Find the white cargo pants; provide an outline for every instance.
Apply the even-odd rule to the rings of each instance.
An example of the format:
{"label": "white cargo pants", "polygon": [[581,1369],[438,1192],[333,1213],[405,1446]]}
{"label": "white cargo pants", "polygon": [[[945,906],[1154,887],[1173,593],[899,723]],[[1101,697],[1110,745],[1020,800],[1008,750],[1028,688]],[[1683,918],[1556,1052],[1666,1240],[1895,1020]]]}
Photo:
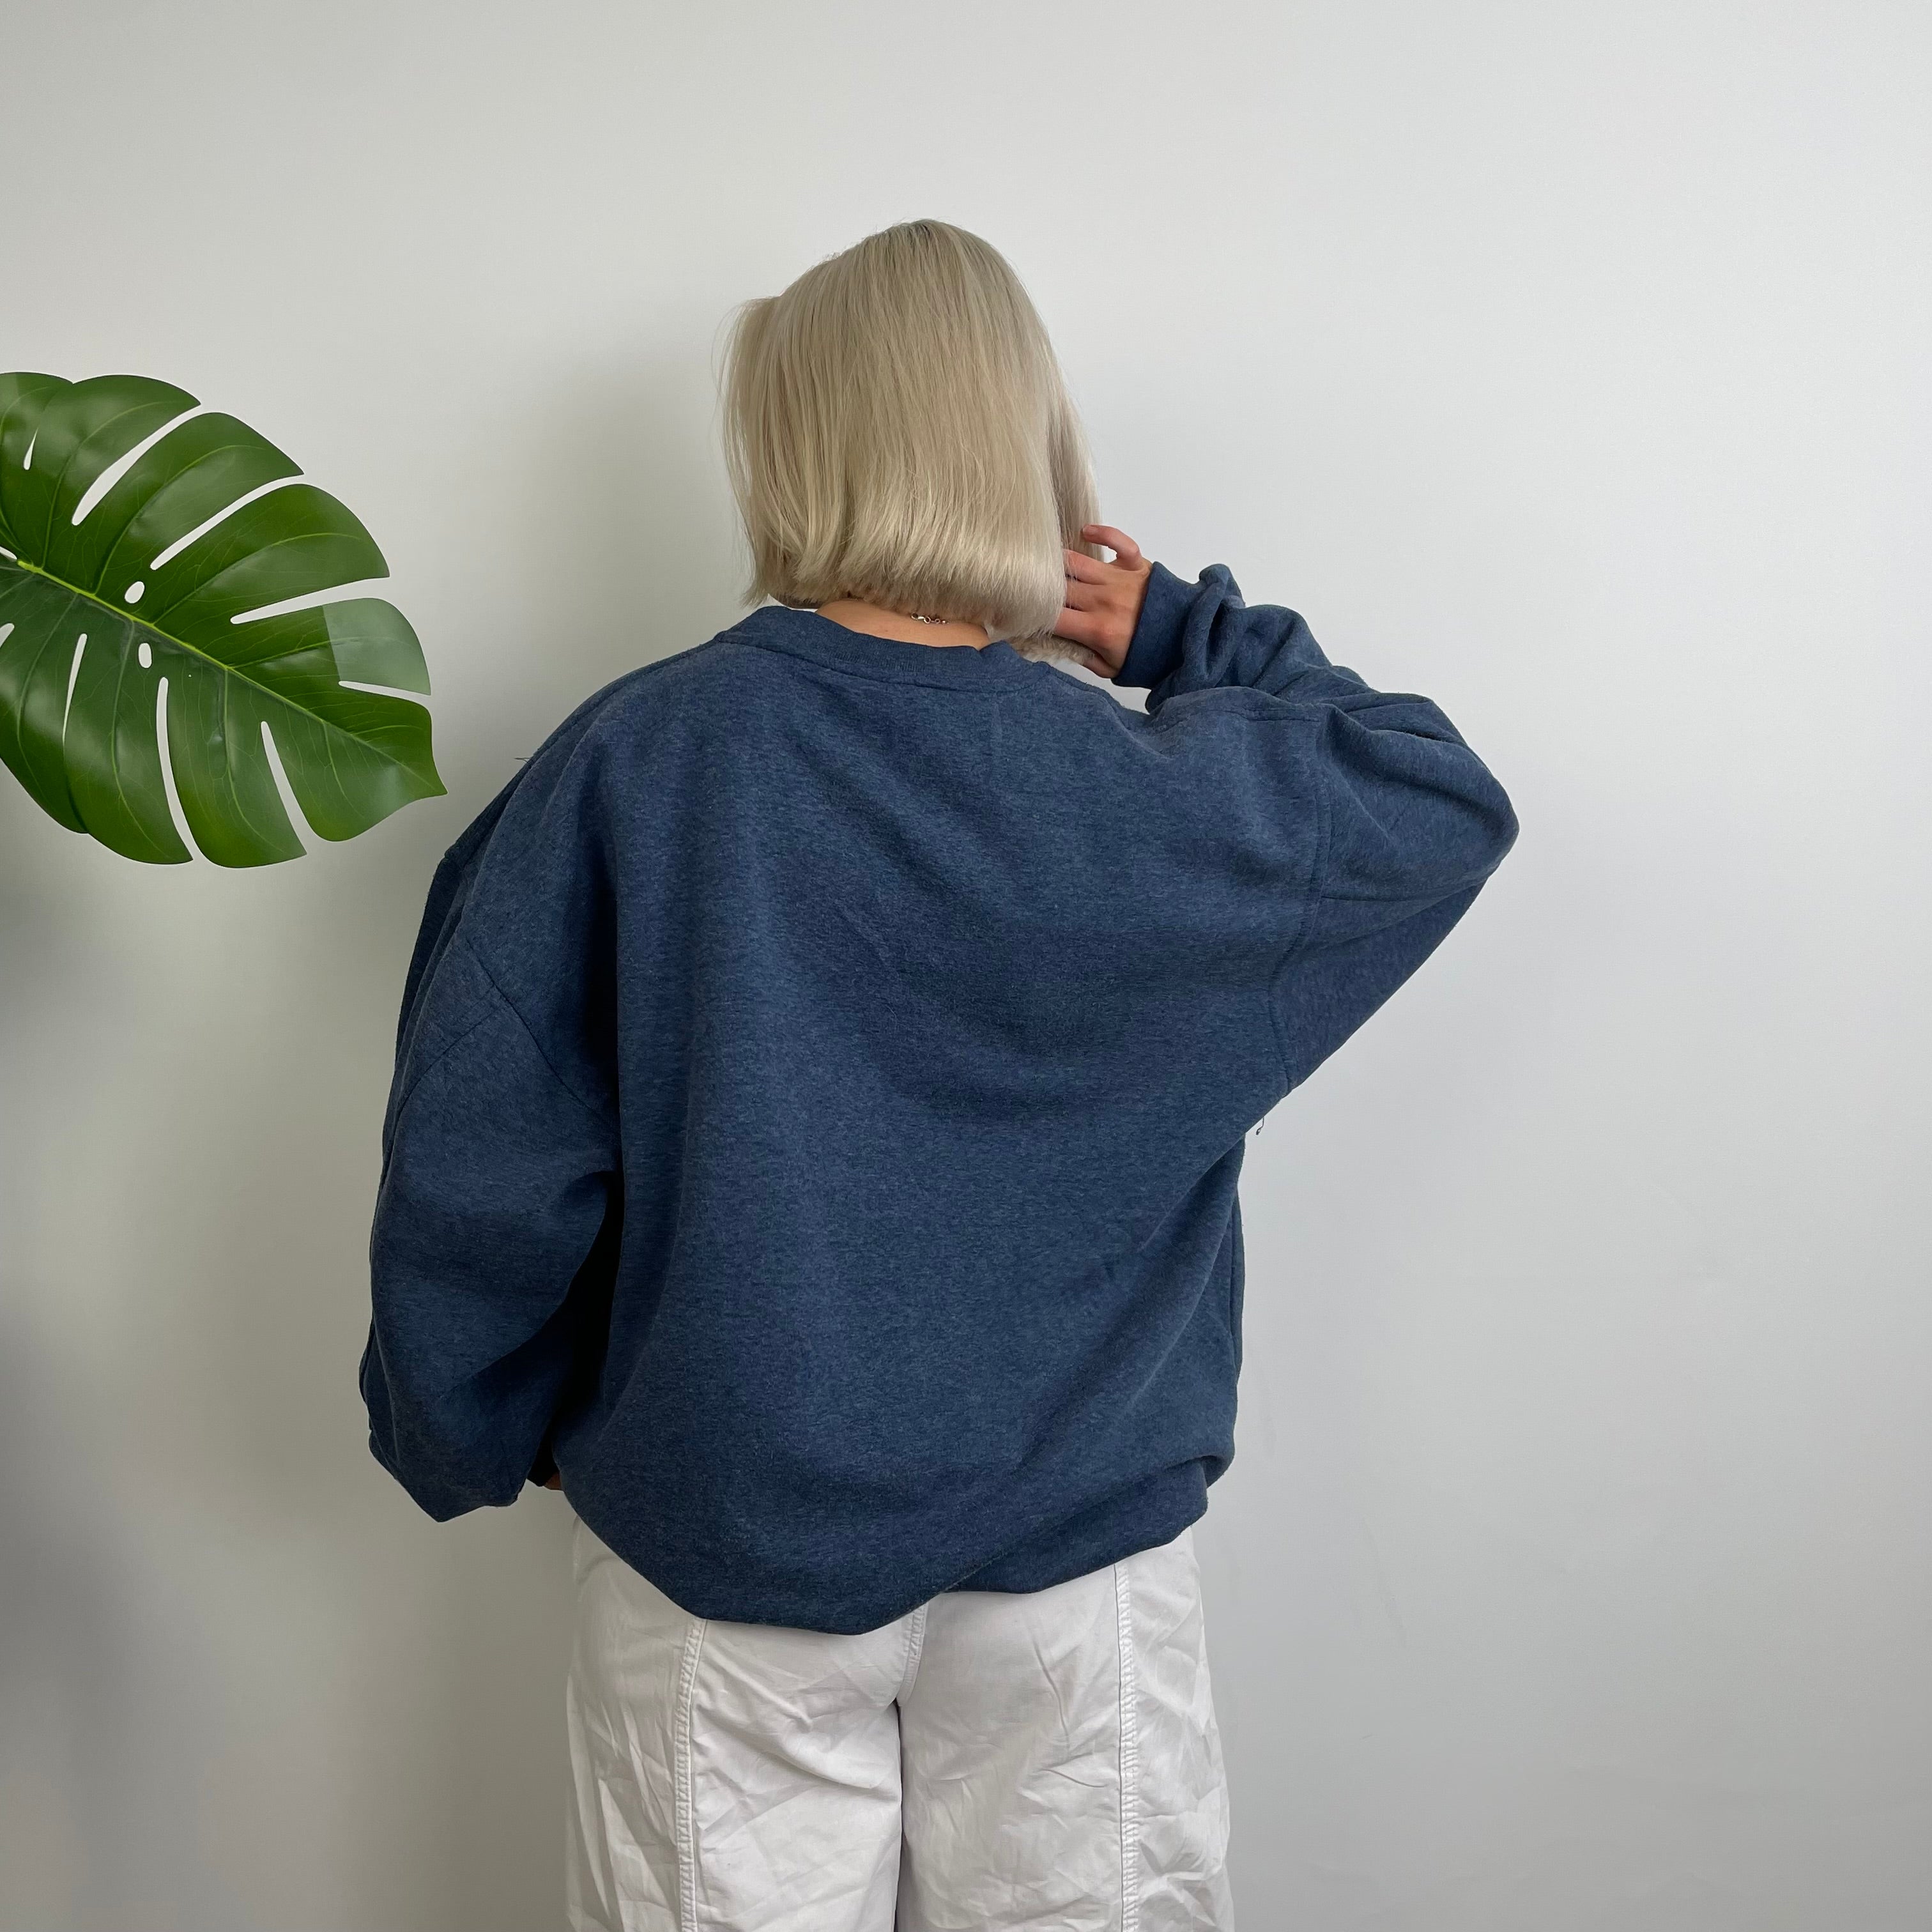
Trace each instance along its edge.
{"label": "white cargo pants", "polygon": [[567,1699],[573,1782],[566,1882],[569,1932],[1232,1932],[1226,1865],[1229,1808],[1209,1681],[1192,1529],[1166,1545],[1037,1592],[948,1592],[878,1630],[847,1636],[691,1616],[617,1557],[579,1519],[574,1533],[578,1620]]}

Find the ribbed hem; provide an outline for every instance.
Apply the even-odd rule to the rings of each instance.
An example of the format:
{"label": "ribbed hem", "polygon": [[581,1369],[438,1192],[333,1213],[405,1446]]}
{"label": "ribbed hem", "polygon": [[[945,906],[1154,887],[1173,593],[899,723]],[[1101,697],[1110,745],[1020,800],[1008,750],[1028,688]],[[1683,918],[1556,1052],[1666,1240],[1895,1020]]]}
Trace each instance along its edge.
{"label": "ribbed hem", "polygon": [[1140,1551],[1164,1545],[1205,1513],[1208,1504],[1205,1466],[1198,1459],[1158,1472],[1102,1502],[1010,1550],[950,1587],[955,1588],[1029,1593],[1088,1573]]}

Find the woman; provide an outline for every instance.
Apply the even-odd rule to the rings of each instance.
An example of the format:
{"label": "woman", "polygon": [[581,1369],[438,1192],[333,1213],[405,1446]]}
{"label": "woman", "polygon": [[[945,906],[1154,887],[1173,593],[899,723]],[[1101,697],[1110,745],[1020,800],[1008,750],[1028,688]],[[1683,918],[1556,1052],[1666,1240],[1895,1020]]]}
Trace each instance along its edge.
{"label": "woman", "polygon": [[[1228,1815],[1190,1530],[1232,1457],[1244,1270],[1236,1185],[1247,1131],[1403,982],[1465,911],[1516,836],[1508,799],[1438,710],[1331,666],[1295,611],[1245,603],[1223,566],[1188,584],[1095,522],[1082,437],[1040,320],[1003,258],[974,236],[928,220],[874,235],[737,315],[725,380],[728,462],[753,560],[748,614],[705,644],[618,678],[568,718],[444,856],[406,984],[371,1250],[374,1314],[362,1376],[375,1454],[434,1518],[513,1501],[526,1480],[561,1485],[578,1515],[568,1922],[578,1929],[1226,1928]],[[1042,660],[1058,656],[1148,694],[1144,714]]]}

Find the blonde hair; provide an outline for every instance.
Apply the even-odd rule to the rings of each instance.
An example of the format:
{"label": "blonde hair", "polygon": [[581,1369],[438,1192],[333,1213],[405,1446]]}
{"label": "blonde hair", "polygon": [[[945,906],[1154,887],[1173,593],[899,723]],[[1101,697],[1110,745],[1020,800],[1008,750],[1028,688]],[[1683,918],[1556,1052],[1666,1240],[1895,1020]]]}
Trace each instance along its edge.
{"label": "blonde hair", "polygon": [[752,562],[744,598],[808,608],[847,596],[893,609],[977,622],[1032,656],[1072,656],[1076,647],[1050,635],[1066,599],[1064,548],[1100,554],[1080,533],[1097,513],[1086,440],[1043,324],[1010,264],[981,238],[942,221],[916,220],[878,232],[800,274],[782,294],[742,303],[730,319],[723,392],[724,458]]}

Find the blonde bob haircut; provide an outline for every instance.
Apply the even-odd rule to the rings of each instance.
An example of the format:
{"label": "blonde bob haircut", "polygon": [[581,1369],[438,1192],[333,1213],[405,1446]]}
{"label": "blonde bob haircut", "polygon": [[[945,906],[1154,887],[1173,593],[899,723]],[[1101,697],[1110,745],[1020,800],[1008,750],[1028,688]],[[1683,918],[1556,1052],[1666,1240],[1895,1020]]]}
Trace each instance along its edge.
{"label": "blonde bob haircut", "polygon": [[744,302],[730,316],[722,396],[726,464],[752,560],[744,598],[808,609],[844,596],[896,610],[977,622],[1030,656],[1075,656],[1077,647],[1051,635],[1065,602],[1064,548],[1100,555],[1080,534],[1096,514],[1090,461],[1080,423],[1041,319],[1008,262],[985,240],[945,222],[916,220],[887,228],[818,263],[778,295]]}

